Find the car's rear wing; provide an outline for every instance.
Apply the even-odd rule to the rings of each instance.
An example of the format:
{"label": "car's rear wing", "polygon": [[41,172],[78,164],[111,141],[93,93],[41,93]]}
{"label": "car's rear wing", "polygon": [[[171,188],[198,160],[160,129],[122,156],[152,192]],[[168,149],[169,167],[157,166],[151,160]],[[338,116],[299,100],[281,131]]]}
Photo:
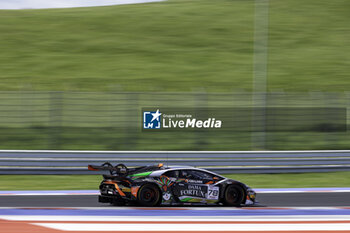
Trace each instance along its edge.
{"label": "car's rear wing", "polygon": [[115,171],[118,170],[114,167],[109,167],[101,165],[88,165],[88,170],[95,171],[107,170],[111,171]]}
{"label": "car's rear wing", "polygon": [[110,174],[113,175],[125,176],[128,174],[129,170],[124,164],[119,164],[115,166],[114,166],[108,162],[105,163],[101,165],[88,165],[88,169],[94,171],[110,171]]}
{"label": "car's rear wing", "polygon": [[101,165],[88,165],[88,169],[94,171],[109,171],[111,175],[124,177],[128,175],[132,175],[132,174],[145,172],[154,171],[161,169],[165,169],[162,163],[156,165],[150,166],[144,166],[132,168],[128,168],[123,164],[119,164],[115,166],[108,162],[107,162]]}

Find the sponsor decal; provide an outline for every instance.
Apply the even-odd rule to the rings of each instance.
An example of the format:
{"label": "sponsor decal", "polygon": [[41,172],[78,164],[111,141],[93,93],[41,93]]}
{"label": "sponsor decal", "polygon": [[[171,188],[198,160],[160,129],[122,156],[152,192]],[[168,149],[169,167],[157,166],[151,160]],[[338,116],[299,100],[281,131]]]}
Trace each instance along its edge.
{"label": "sponsor decal", "polygon": [[156,182],[161,189],[166,192],[170,186],[172,186],[174,183],[168,178],[164,176],[161,176],[158,181],[157,179]]}
{"label": "sponsor decal", "polygon": [[131,190],[131,189],[127,187],[123,187],[121,190],[124,192],[130,192]]}
{"label": "sponsor decal", "polygon": [[140,186],[134,186],[136,187],[131,187],[131,194],[135,197],[137,197],[137,194]]}
{"label": "sponsor decal", "polygon": [[188,185],[180,186],[179,187],[179,192],[180,196],[190,196],[195,197],[206,198],[206,195],[208,191],[208,186],[206,185],[196,185],[186,184]]}
{"label": "sponsor decal", "polygon": [[212,185],[208,185],[190,184],[181,184],[176,187],[177,195],[178,195],[183,198],[188,197],[193,197],[205,199],[210,200],[218,200],[219,198],[219,187]]}
{"label": "sponsor decal", "polygon": [[172,195],[168,192],[165,192],[163,195],[163,200],[167,201],[170,200],[171,196]]}
{"label": "sponsor decal", "polygon": [[200,180],[195,180],[189,179],[185,181],[189,183],[194,183],[201,184],[204,182]]}

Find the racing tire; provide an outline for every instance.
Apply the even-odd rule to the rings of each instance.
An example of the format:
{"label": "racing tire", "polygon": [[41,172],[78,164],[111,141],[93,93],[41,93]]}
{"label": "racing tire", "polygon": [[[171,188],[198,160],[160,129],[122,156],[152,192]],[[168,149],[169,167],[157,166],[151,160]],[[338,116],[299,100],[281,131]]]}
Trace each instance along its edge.
{"label": "racing tire", "polygon": [[246,197],[245,191],[241,186],[236,184],[234,184],[227,186],[227,188],[225,190],[223,199],[223,203],[228,206],[240,206],[240,205],[245,203]]}
{"label": "racing tire", "polygon": [[151,207],[155,206],[159,206],[161,201],[161,193],[159,189],[156,185],[152,184],[146,184],[142,186],[141,187],[138,192],[137,200],[140,205],[143,206]]}

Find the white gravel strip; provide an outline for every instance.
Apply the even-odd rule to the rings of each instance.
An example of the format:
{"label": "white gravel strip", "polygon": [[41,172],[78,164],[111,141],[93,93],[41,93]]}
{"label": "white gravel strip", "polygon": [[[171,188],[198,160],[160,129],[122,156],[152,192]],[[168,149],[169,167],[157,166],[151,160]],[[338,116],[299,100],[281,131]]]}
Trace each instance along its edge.
{"label": "white gravel strip", "polygon": [[60,8],[68,8],[81,7],[104,6],[113,5],[134,4],[145,3],[165,1],[163,0],[0,0],[0,9],[37,9]]}

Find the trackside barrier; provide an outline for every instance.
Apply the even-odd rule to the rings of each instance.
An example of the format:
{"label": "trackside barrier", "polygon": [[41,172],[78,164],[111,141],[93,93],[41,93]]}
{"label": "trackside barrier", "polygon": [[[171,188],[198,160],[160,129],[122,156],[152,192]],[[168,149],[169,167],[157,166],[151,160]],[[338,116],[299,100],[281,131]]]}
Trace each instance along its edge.
{"label": "trackside barrier", "polygon": [[284,173],[317,172],[346,171],[350,171],[350,151],[346,150],[312,151],[90,151],[83,151],[25,150],[0,150],[0,174],[101,174],[101,172],[95,172],[87,170],[87,164],[100,164],[108,161],[114,164],[123,163],[130,167],[162,163],[166,165],[181,165],[198,167],[221,173]]}

